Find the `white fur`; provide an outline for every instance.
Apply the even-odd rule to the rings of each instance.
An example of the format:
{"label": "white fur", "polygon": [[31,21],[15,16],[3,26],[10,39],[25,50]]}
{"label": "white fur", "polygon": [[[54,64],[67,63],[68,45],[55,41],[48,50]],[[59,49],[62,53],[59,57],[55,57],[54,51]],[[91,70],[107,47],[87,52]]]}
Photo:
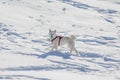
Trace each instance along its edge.
{"label": "white fur", "polygon": [[[67,44],[67,45],[70,49],[70,53],[72,53],[72,51],[75,51],[78,56],[78,52],[75,47],[75,43],[76,37],[73,35],[70,36],[72,37],[65,37],[61,36],[64,38],[61,38],[60,43],[60,45],[58,45],[59,41],[59,38],[54,39],[56,40],[51,41],[53,46],[51,50],[52,52],[53,50],[54,48],[57,52],[57,47],[62,45]],[[52,35],[52,39],[56,37],[57,35],[56,34],[56,30],[52,31],[53,30],[49,30],[49,34],[51,38]]]}

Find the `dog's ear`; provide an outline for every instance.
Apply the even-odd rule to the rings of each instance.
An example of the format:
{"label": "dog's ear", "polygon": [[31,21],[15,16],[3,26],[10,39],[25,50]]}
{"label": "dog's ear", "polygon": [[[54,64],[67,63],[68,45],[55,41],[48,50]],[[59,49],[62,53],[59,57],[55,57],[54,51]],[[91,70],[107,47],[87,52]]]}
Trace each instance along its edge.
{"label": "dog's ear", "polygon": [[49,29],[49,34],[51,31],[51,29]]}

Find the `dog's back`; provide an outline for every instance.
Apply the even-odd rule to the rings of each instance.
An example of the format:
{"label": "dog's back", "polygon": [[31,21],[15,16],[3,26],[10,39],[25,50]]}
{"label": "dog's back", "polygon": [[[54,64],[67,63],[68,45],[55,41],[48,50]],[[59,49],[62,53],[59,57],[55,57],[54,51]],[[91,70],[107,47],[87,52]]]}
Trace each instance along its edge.
{"label": "dog's back", "polygon": [[60,42],[61,42],[60,45],[68,44],[66,45],[70,46],[74,46],[75,45],[75,41],[76,37],[73,35],[69,36],[71,37],[63,37]]}

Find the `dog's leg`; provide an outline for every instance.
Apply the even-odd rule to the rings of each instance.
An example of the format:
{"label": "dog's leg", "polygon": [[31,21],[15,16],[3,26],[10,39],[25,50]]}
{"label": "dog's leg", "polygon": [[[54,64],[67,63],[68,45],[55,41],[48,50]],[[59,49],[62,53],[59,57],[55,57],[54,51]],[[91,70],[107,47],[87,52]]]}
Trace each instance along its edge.
{"label": "dog's leg", "polygon": [[77,55],[79,55],[77,50],[74,48],[74,52],[75,51]]}
{"label": "dog's leg", "polygon": [[72,53],[72,51],[75,51],[77,56],[78,54],[79,56],[78,52],[75,47],[73,47],[70,49],[70,53]]}
{"label": "dog's leg", "polygon": [[55,46],[55,51],[57,51],[57,46]]}
{"label": "dog's leg", "polygon": [[55,48],[55,51],[57,51],[57,46],[53,46],[51,50],[52,52]]}
{"label": "dog's leg", "polygon": [[51,50],[52,52],[55,47],[53,46]]}

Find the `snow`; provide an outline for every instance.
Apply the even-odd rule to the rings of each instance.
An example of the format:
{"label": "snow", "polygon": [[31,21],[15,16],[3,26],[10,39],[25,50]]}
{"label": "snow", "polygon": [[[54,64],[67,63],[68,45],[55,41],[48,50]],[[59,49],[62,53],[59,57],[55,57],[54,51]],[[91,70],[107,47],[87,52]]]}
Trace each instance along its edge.
{"label": "snow", "polygon": [[[0,79],[3,80],[89,80],[120,80],[120,33],[120,5],[120,1],[118,0],[79,0],[1,0],[0,3]],[[79,52],[79,56],[75,55],[76,53],[74,52],[70,55],[69,50],[66,46],[59,47],[58,51],[50,52],[51,46],[48,33],[49,29],[57,30],[57,34],[65,36],[75,35],[77,39],[76,40],[76,48]]]}

